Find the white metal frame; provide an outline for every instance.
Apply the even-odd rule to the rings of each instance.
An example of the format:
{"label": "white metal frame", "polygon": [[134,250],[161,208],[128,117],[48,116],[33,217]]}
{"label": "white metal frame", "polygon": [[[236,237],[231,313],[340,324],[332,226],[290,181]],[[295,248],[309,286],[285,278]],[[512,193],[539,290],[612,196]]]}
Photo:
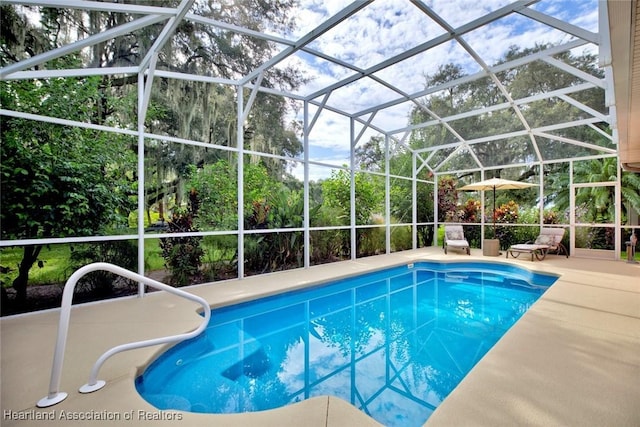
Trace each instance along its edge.
{"label": "white metal frame", "polygon": [[[138,272],[144,276],[144,245],[146,240],[170,235],[145,235],[142,215],[144,208],[144,142],[148,139],[159,139],[235,152],[240,161],[244,154],[255,154],[303,163],[304,169],[304,269],[310,266],[310,231],[337,228],[333,227],[309,227],[309,166],[314,165],[330,167],[336,166],[312,160],[309,155],[309,135],[322,112],[329,111],[348,117],[350,121],[351,172],[351,259],[357,257],[355,213],[355,166],[353,156],[356,145],[368,128],[385,136],[385,177],[386,253],[390,252],[390,203],[389,199],[391,142],[413,151],[413,172],[411,177],[404,177],[412,180],[412,200],[413,248],[417,247],[417,225],[417,196],[417,172],[426,167],[434,174],[434,190],[447,158],[437,164],[430,164],[435,153],[444,149],[466,150],[475,164],[469,166],[469,170],[484,171],[497,168],[484,166],[474,152],[474,145],[519,136],[527,136],[534,148],[537,163],[541,166],[547,163],[570,162],[572,158],[547,160],[537,145],[537,138],[548,138],[560,144],[569,144],[594,150],[594,157],[616,156],[615,109],[611,108],[609,114],[600,113],[576,101],[571,94],[592,88],[604,89],[608,107],[614,104],[609,60],[608,17],[604,1],[600,5],[600,34],[594,33],[540,12],[531,7],[541,0],[517,0],[456,28],[440,16],[427,3],[420,0],[409,0],[417,13],[421,13],[442,27],[444,33],[365,69],[317,50],[312,45],[314,41],[371,4],[372,0],[352,2],[297,40],[266,34],[189,13],[193,0],[183,0],[178,7],[151,7],[144,4],[114,4],[102,2],[73,0],[2,0],[6,4],[56,7],[109,12],[123,11],[143,15],[136,20],[0,69],[0,79],[5,80],[119,74],[138,75],[138,121],[136,130],[120,129],[1,109],[0,116],[16,117],[136,136],[138,140],[138,176],[140,180],[138,199],[138,231],[136,235],[40,239],[21,241],[0,241],[0,248],[19,245],[138,239]],[[304,155],[303,159],[293,159],[245,150],[242,132],[238,132],[236,147],[226,147],[145,132],[144,122],[152,86],[156,77],[227,84],[237,87],[238,130],[249,115],[254,99],[259,92],[277,95],[301,101],[304,108],[303,139]],[[284,49],[260,66],[237,80],[177,73],[156,68],[157,53],[169,39],[181,20],[185,20],[259,38],[282,45]],[[570,40],[565,43],[507,63],[490,66],[464,39],[470,33],[513,14],[531,19],[567,34]],[[480,65],[481,71],[459,79],[409,94],[375,74],[390,66],[454,40]],[[67,70],[31,70],[32,67],[81,49],[164,21],[163,30],[139,65],[130,67],[94,68]],[[307,95],[260,86],[264,73],[298,52],[304,52],[349,70],[354,74]],[[453,86],[490,77],[508,102],[442,118],[419,103],[421,98]],[[541,61],[582,79],[584,83],[521,99],[512,98],[497,77],[498,73],[533,62]],[[513,110],[523,125],[522,130],[467,140],[458,133],[452,123],[459,119],[507,109]],[[330,96],[337,91],[361,79],[371,80],[398,94],[396,99],[353,112],[345,111],[331,105]],[[581,120],[556,123],[540,127],[532,127],[521,113],[522,107],[539,100],[556,97],[587,113],[589,117]],[[588,45],[597,46],[601,49],[601,63],[605,68],[605,79],[594,77],[555,59],[554,55]],[[383,129],[374,121],[377,114],[405,102],[422,109],[432,118],[422,123],[395,129]],[[408,135],[415,130],[434,125],[444,126],[457,140],[452,143],[412,150],[406,142]],[[238,228],[234,230],[192,233],[199,236],[232,234],[238,236],[238,278],[244,278],[244,237],[252,232],[243,229],[243,162],[238,161]],[[574,126],[590,126],[612,142],[610,147],[603,147],[589,142],[560,137],[551,132]],[[609,136],[594,125],[601,122],[611,123],[615,135]],[[260,232],[290,232],[294,229],[273,229]],[[246,104],[243,96],[245,89],[250,91]],[[144,287],[140,284],[139,295],[143,295]],[[503,165],[500,167],[517,167],[523,165]],[[615,229],[620,233],[619,219]],[[317,108],[312,116],[309,108]],[[433,226],[437,228],[437,212]]]}
{"label": "white metal frame", "polygon": [[[621,242],[621,227],[616,225],[621,223],[620,209],[616,209],[614,223],[584,223],[576,221],[575,210],[576,190],[580,188],[605,187],[614,187],[614,200],[615,206],[621,206],[621,193],[619,181],[618,182],[575,183],[570,184],[570,210],[571,214],[570,221],[570,228],[571,232],[570,243],[570,250],[572,254],[576,254],[576,244],[575,240],[577,227],[584,227],[614,228],[614,248],[611,254],[611,259],[620,260],[620,252],[622,247]],[[581,248],[581,250],[584,254],[602,252],[602,250],[592,250]]]}

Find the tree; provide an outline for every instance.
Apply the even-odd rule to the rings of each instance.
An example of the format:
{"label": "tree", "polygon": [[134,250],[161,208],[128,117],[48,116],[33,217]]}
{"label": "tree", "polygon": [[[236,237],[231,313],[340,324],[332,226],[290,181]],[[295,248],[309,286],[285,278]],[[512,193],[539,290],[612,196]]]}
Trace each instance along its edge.
{"label": "tree", "polygon": [[[190,189],[197,192],[200,205],[199,213],[195,220],[195,224],[199,229],[236,230],[238,225],[238,183],[236,166],[224,160],[220,160],[211,165],[204,165],[200,168],[191,165],[188,184]],[[264,206],[271,196],[282,184],[269,177],[266,167],[260,164],[244,164],[244,201],[243,205],[245,220],[254,214],[254,210],[259,206]],[[265,211],[263,221],[257,221],[261,224],[265,222],[267,213]]]}
{"label": "tree", "polygon": [[[196,141],[225,146],[236,146],[238,132],[245,132],[245,149],[285,156],[294,156],[302,152],[302,145],[296,134],[296,125],[285,122],[289,105],[283,98],[261,93],[256,98],[245,129],[237,129],[237,97],[239,92],[246,103],[250,91],[239,91],[229,86],[178,79],[155,78],[151,93],[151,102],[145,124],[150,131]],[[266,62],[280,48],[272,42],[246,34],[221,30],[217,27],[185,21],[175,29],[175,33],[159,52],[157,68],[180,73],[235,79],[240,75],[246,75]],[[175,192],[176,205],[180,206],[187,187],[188,165],[211,164],[223,158],[231,163],[237,160],[228,152],[204,149],[184,144],[168,144],[161,140],[147,144],[148,164],[146,170],[150,175],[145,189],[148,203],[160,203],[168,192]],[[248,28],[257,32],[274,31],[281,34],[296,26],[290,11],[295,5],[295,0],[284,0],[273,2],[240,0],[227,4],[199,2],[194,6],[198,15],[204,18]],[[146,55],[162,29],[162,25],[153,25],[104,43],[94,45],[87,61],[94,67],[103,67],[136,64]],[[84,36],[101,32],[133,20],[135,16],[123,13],[71,11],[59,9],[56,19],[62,29],[76,28]],[[261,85],[289,91],[299,86],[304,80],[299,70],[291,67],[266,70]],[[122,98],[136,99],[137,80],[134,76],[114,80],[111,84]],[[273,158],[253,159],[252,163],[263,162],[272,177],[282,177],[286,170],[286,162]],[[149,0],[147,4],[165,7],[176,7],[181,3],[176,0]],[[172,185],[162,185],[168,179]],[[126,117],[130,123],[133,117]],[[135,103],[130,110],[135,111]]]}
{"label": "tree", "polygon": [[[297,156],[302,150],[295,123],[285,123],[290,104],[282,98],[261,93],[255,100],[246,129],[237,129],[237,90],[225,85],[157,77],[154,81],[145,125],[151,132],[225,146],[236,146],[238,132],[249,130],[245,135],[245,149],[285,156]],[[275,43],[248,34],[222,30],[218,26],[197,24],[188,20],[181,23],[158,54],[157,68],[179,73],[191,73],[233,80],[254,70],[267,61],[280,48]],[[122,12],[87,11],[76,9],[31,7],[30,12],[40,14],[43,31],[30,26],[23,9],[13,6],[3,6],[3,36],[4,64],[43,52],[133,21],[137,16]],[[183,144],[170,144],[163,141],[146,141],[146,206],[157,203],[162,211],[162,201],[174,195],[176,204],[180,206],[186,191],[188,165],[214,162],[222,158],[237,162],[229,152],[203,149]],[[295,0],[272,2],[239,0],[229,4],[199,2],[194,6],[198,15],[214,21],[224,22],[262,32],[282,33],[295,28],[294,14],[288,13],[295,5]],[[163,24],[148,26],[105,42],[96,44],[83,52],[82,62],[75,68],[125,66],[140,63],[162,31]],[[104,95],[92,107],[95,111],[94,123],[105,123],[112,119],[126,127],[136,122],[137,75],[103,76],[103,87],[108,87],[114,99],[123,99],[123,108],[116,109],[104,102],[109,97]],[[301,72],[293,66],[268,70],[262,77],[262,85],[287,91],[294,89],[304,81]],[[251,161],[264,163],[272,177],[285,176],[287,164],[281,160],[267,157]],[[148,6],[177,7],[181,2],[177,0],[148,0]],[[240,92],[246,103],[250,90]]]}
{"label": "tree", "polygon": [[[370,174],[359,172],[355,174],[355,198],[354,202],[356,210],[356,225],[362,225],[369,224],[373,213],[378,213],[381,209],[381,204],[384,199],[384,191],[378,187]],[[324,200],[328,207],[338,208],[341,213],[342,222],[345,224],[350,224],[351,200],[350,172],[341,169],[332,171],[330,178],[326,179],[322,184]]]}
{"label": "tree", "polygon": [[382,136],[372,136],[368,142],[361,146],[355,148],[355,159],[360,169],[372,171],[379,171],[384,170],[385,157],[384,146],[384,140]]}
{"label": "tree", "polygon": [[[513,108],[507,108],[448,121],[444,124],[436,124],[413,131],[410,143],[413,148],[419,149],[444,144],[477,139],[499,134],[525,130],[525,125]],[[414,108],[411,114],[411,124],[419,124],[432,120],[489,107],[510,101],[490,77],[485,77],[431,94],[420,101],[421,105]],[[529,135],[472,144],[470,148],[461,147],[456,153],[451,149],[445,149],[431,155],[429,165],[444,171],[465,170],[476,163],[474,157],[484,166],[502,165],[535,161],[535,152]],[[532,61],[520,66],[497,73],[496,76],[512,99],[517,100],[548,91],[582,83],[582,79],[544,61]],[[560,117],[567,121],[584,119],[591,115],[560,98],[553,98],[540,101],[529,102],[518,109],[530,127],[544,126]],[[573,67],[599,78],[604,74],[598,67],[595,56],[590,54],[575,55],[571,52],[565,52],[554,56]],[[557,136],[592,142],[597,145],[609,145],[608,141],[596,131],[585,126],[563,129],[554,132]],[[457,65],[449,64],[439,68],[435,74],[426,76],[426,87],[430,88],[465,76],[464,70]],[[603,89],[591,89],[572,94],[572,98],[597,111],[605,112]],[[536,141],[543,155],[553,149],[544,160],[573,156],[575,148],[567,144],[555,144],[547,148],[548,142],[543,138],[536,137]],[[507,63],[537,52],[547,50],[550,45],[538,45],[526,50],[513,45],[497,64]],[[523,176],[514,178],[519,180],[528,175],[537,173],[534,166],[522,171]],[[446,160],[446,165],[439,164]]]}
{"label": "tree", "polygon": [[[127,202],[136,178],[131,161],[138,141],[96,132],[39,123],[33,124],[15,119],[3,120],[3,200],[3,238],[54,237],[93,235],[106,226],[113,227],[131,208]],[[48,79],[38,82],[2,82],[2,108],[86,122],[126,128],[136,122],[137,76],[105,76],[101,77]],[[155,132],[227,146],[236,145],[236,94],[234,90],[217,85],[156,78],[146,126]],[[276,46],[266,40],[202,25],[191,25],[185,21],[159,54],[158,68],[179,72],[197,72],[211,76],[231,78],[255,69],[269,58]],[[28,10],[41,16],[40,26],[32,25],[23,8],[2,5],[0,61],[3,66],[132,21],[137,17],[126,13],[88,11],[73,9],[32,7]],[[178,206],[190,165],[215,161],[221,157],[218,150],[195,150],[190,146],[153,141],[145,147],[147,166],[144,173],[160,167],[147,175],[146,206],[175,194]],[[45,64],[50,69],[117,66],[139,63],[161,31],[163,25],[153,25],[94,46],[80,55],[69,55]],[[273,2],[236,1],[232,7],[199,3],[199,14],[215,20],[239,24],[257,31],[290,29],[293,24],[287,12],[295,3],[290,0]],[[287,105],[282,99],[260,94],[254,104],[255,115],[264,119],[252,122],[255,138],[247,140],[248,144],[263,142],[257,149],[276,154],[295,156],[302,150],[294,128],[282,121]],[[300,73],[292,68],[267,71],[262,85],[290,89],[303,81]],[[28,270],[38,258],[39,246],[27,247],[16,284],[21,299],[25,294]],[[33,206],[11,197],[25,194],[48,208],[52,206],[65,210],[65,219],[45,211],[38,220],[30,210]],[[22,224],[30,214],[29,230],[11,230],[8,226],[11,217]],[[283,176],[285,166],[283,162],[269,160],[272,176]],[[177,6],[179,1],[150,0],[151,4],[167,7]],[[31,188],[12,185],[7,176],[33,184]],[[91,211],[88,223],[81,216]]]}
{"label": "tree", "polygon": [[[0,148],[1,194],[0,219],[2,223],[2,239],[10,240],[95,235],[108,228],[126,227],[126,217],[133,206],[129,197],[133,190],[131,178],[120,172],[133,169],[132,154],[127,149],[130,143],[126,138],[89,130],[15,118],[4,118],[0,125],[3,141]],[[0,94],[2,105],[9,109],[20,109],[41,114],[54,114],[61,109],[69,119],[87,122],[92,121],[94,110],[91,105],[99,96],[100,79],[90,77],[79,79],[54,79],[0,83]],[[17,304],[24,304],[30,269],[38,259],[42,245],[25,245],[17,276],[13,283],[17,293]]]}

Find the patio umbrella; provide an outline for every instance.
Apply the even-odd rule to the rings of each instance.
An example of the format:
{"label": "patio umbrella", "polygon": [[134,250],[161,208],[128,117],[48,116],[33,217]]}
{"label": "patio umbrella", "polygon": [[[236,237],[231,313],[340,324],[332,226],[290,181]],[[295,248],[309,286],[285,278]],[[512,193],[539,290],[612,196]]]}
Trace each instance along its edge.
{"label": "patio umbrella", "polygon": [[494,236],[496,235],[495,216],[495,198],[496,200],[495,194],[496,190],[521,189],[531,187],[537,185],[528,183],[497,178],[492,178],[490,179],[481,181],[463,186],[459,190],[468,191],[493,191],[493,222]]}

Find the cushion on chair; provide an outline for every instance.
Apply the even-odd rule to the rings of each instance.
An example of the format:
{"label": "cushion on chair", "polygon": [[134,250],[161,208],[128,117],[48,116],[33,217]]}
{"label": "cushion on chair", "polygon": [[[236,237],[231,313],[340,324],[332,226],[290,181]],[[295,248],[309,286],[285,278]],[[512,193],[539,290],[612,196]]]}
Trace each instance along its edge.
{"label": "cushion on chair", "polygon": [[446,254],[447,252],[447,247],[459,249],[464,249],[467,254],[470,254],[469,242],[465,239],[463,227],[460,225],[445,225],[445,236],[443,246]]}
{"label": "cushion on chair", "polygon": [[447,246],[463,248],[465,248],[469,246],[468,242],[465,240],[447,240]]}
{"label": "cushion on chair", "polygon": [[536,245],[540,245],[555,246],[556,244],[554,236],[549,234],[541,234],[536,238],[535,243]]}
{"label": "cushion on chair", "polygon": [[446,239],[449,240],[465,240],[464,235],[462,231],[457,229],[455,230],[447,230],[445,234],[446,234]]}
{"label": "cushion on chair", "polygon": [[565,228],[557,228],[545,227],[541,229],[540,236],[547,236],[553,240],[548,244],[554,247],[558,246],[561,242],[564,236],[565,232]]}
{"label": "cushion on chair", "polygon": [[542,244],[517,244],[509,247],[509,250],[518,251],[523,251],[527,252],[532,251],[547,249],[550,245]]}

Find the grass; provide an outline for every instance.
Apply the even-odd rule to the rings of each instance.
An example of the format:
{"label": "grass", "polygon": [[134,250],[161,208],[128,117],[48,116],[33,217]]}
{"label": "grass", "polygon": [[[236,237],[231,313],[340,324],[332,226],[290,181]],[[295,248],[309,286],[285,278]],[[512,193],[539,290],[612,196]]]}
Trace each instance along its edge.
{"label": "grass", "polygon": [[[39,285],[60,284],[64,283],[72,272],[72,268],[69,261],[73,245],[66,244],[44,246],[39,256],[41,267],[36,262],[29,272],[29,285]],[[18,266],[22,258],[22,248],[16,247],[0,248],[0,266],[10,269],[10,273],[0,273],[0,285],[8,287],[17,275]],[[157,240],[151,238],[145,245],[145,271],[152,271],[164,269],[164,260]],[[137,210],[130,214],[129,226],[135,230],[137,223]],[[158,222],[159,214],[153,210],[150,214],[152,222]],[[145,214],[145,227],[149,225]]]}
{"label": "grass", "polygon": [[[634,255],[634,259],[637,261],[640,261],[640,251],[636,251]],[[622,251],[621,254],[621,260],[627,260],[627,253],[626,251]]]}
{"label": "grass", "polygon": [[[71,254],[71,245],[52,245],[43,247],[39,257],[42,262],[40,268],[37,263],[32,267],[29,274],[30,284],[35,284],[42,285],[60,283],[64,282],[70,273],[69,259]],[[0,265],[11,270],[9,273],[2,273],[1,278],[4,287],[10,284],[17,275],[18,265],[22,259],[23,253],[22,248],[3,248],[0,252]]]}
{"label": "grass", "polygon": [[[34,285],[63,284],[72,272],[72,268],[69,261],[73,245],[65,244],[45,246],[40,253],[41,267],[36,263],[30,271],[29,284]],[[13,270],[8,273],[0,273],[0,280],[3,286],[10,286],[17,273],[18,265],[22,258],[22,248],[2,248],[0,252],[0,265]],[[157,239],[152,239],[146,241],[145,250],[145,272],[164,269],[164,261]],[[208,247],[204,249],[210,258],[217,259],[225,257],[229,255],[214,246],[210,241]],[[620,260],[627,261],[627,252],[622,250]],[[640,262],[640,251],[636,251],[635,260]]]}
{"label": "grass", "polygon": [[[29,285],[38,285],[61,284],[65,282],[72,272],[73,268],[70,263],[71,252],[74,245],[66,244],[44,246],[39,256],[41,263],[41,267],[36,263],[31,269],[29,275]],[[13,248],[4,248],[0,250],[0,265],[11,270],[9,273],[4,273],[0,274],[0,280],[3,286],[10,286],[17,275],[18,266],[23,256],[22,248],[15,247]],[[151,271],[159,270],[164,268],[164,260],[157,240],[148,240],[145,246],[145,271]]]}
{"label": "grass", "polygon": [[159,270],[164,268],[164,259],[162,256],[162,251],[158,244],[158,240],[148,240],[145,245],[145,253],[144,257],[145,261],[145,270],[152,271]]}

